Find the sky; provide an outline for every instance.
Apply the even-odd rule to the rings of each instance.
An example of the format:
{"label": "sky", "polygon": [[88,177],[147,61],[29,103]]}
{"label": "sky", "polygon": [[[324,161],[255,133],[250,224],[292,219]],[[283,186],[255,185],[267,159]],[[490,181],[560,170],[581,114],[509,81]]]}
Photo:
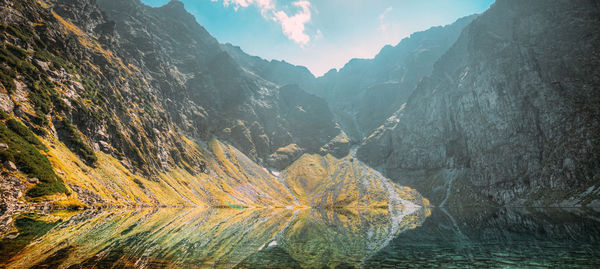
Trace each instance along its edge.
{"label": "sky", "polygon": [[[352,58],[372,58],[386,45],[395,45],[412,33],[425,30],[431,27],[450,24],[459,18],[486,11],[495,0],[182,0],[187,11],[194,15],[199,24],[203,26],[221,43],[229,43],[241,47],[246,53],[270,60],[284,60],[295,65],[306,66],[314,75],[319,76],[334,68],[340,68]],[[171,0],[142,0],[145,4],[156,7],[167,3]]]}

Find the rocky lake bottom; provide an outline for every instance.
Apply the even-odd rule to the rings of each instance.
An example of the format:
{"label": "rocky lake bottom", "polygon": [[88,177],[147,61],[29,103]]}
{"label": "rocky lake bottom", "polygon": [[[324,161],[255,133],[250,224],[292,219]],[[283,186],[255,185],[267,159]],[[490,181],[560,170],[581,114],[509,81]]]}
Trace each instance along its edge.
{"label": "rocky lake bottom", "polygon": [[391,214],[386,210],[244,209],[175,208],[102,211],[57,212],[47,214],[22,214],[10,217],[12,228],[3,232],[0,242],[0,268],[426,268],[433,267],[454,268],[600,268],[600,211],[583,208],[430,208],[416,207],[404,209],[402,214]]}

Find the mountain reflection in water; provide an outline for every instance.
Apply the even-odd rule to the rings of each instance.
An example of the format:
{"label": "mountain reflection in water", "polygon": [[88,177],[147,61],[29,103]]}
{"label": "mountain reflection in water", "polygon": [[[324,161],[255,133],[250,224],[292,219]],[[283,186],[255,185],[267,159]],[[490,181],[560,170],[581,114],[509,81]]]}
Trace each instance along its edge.
{"label": "mountain reflection in water", "polygon": [[40,266],[67,268],[141,268],[171,267],[176,268],[220,268],[277,266],[282,267],[333,268],[343,265],[359,266],[366,259],[388,244],[397,234],[420,225],[429,213],[428,208],[407,208],[399,215],[389,214],[388,210],[328,211],[305,209],[292,210],[284,209],[153,209],[119,212],[83,212],[67,218],[64,222],[53,220],[51,216],[23,215],[15,221],[18,230],[0,240],[0,267],[15,268],[26,268]]}
{"label": "mountain reflection in water", "polygon": [[600,213],[591,209],[497,208],[407,208],[400,214],[391,214],[386,210],[350,211],[337,211],[270,209],[153,209],[119,212],[102,212],[86,211],[71,216],[62,214],[45,216],[25,215],[15,217],[16,230],[6,233],[0,241],[0,267],[15,268],[45,267],[54,268],[356,268],[400,268],[415,267],[470,268],[474,267],[495,268],[600,268]]}

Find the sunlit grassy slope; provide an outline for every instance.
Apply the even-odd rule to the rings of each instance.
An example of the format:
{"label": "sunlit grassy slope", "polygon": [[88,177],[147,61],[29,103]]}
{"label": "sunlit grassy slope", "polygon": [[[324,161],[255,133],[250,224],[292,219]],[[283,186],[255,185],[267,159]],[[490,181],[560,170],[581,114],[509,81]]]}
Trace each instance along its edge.
{"label": "sunlit grassy slope", "polygon": [[315,154],[305,154],[282,173],[282,177],[285,183],[296,197],[300,203],[314,207],[347,208],[377,208],[388,209],[390,201],[396,200],[400,202],[409,201],[421,205],[428,205],[428,201],[420,196],[416,191],[406,187],[397,186],[377,172],[350,156],[338,159],[330,155],[323,156]]}
{"label": "sunlit grassy slope", "polygon": [[229,207],[241,206],[246,207],[283,207],[293,204],[293,198],[284,186],[262,168],[247,158],[236,149],[215,139],[204,146],[186,139],[187,145],[199,159],[205,160],[208,172],[193,175],[184,168],[176,168],[161,174],[156,178],[146,178],[129,171],[118,159],[97,151],[98,161],[95,167],[88,166],[65,146],[57,141],[45,141],[49,150],[47,154],[52,165],[72,191],[71,196],[57,195],[44,198],[57,201],[57,205],[62,206],[78,205],[77,199],[93,206],[115,205],[124,206],[196,206]]}
{"label": "sunlit grassy slope", "polygon": [[48,150],[47,155],[56,172],[60,174],[71,191],[71,196],[60,194],[42,198],[55,201],[56,205],[65,207],[82,205],[81,201],[92,206],[118,205],[123,206],[200,206],[223,207],[278,207],[293,206],[341,208],[380,208],[387,211],[391,201],[399,199],[401,203],[408,201],[420,205],[428,205],[428,201],[412,189],[395,185],[370,168],[349,156],[341,159],[329,155],[323,156],[306,154],[282,172],[280,181],[233,147],[214,139],[203,145],[186,139],[188,146],[198,158],[206,162],[207,172],[193,175],[184,168],[176,168],[161,174],[156,178],[145,178],[130,171],[117,159],[109,155],[97,152],[98,160],[96,167],[89,166],[59,141],[45,141]]}

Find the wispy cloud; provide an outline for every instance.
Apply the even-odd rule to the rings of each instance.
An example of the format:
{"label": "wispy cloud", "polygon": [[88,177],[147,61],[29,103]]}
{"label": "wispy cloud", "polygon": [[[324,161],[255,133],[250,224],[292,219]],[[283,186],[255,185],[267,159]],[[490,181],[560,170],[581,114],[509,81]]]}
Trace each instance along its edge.
{"label": "wispy cloud", "polygon": [[[306,25],[311,22],[311,3],[306,0],[299,0],[292,3],[292,6],[300,9],[294,14],[290,14],[277,6],[276,0],[222,0],[225,7],[229,7],[232,6],[236,11],[240,8],[245,8],[254,5],[259,9],[263,17],[266,19],[274,21],[281,25],[283,34],[289,39],[303,47],[311,41],[311,37],[306,32]],[[210,0],[216,2],[220,0]]]}
{"label": "wispy cloud", "polygon": [[387,7],[384,12],[379,15],[379,30],[383,32],[385,32],[388,30],[389,26],[386,22],[385,20],[388,13],[389,13],[392,11],[392,7]]}

